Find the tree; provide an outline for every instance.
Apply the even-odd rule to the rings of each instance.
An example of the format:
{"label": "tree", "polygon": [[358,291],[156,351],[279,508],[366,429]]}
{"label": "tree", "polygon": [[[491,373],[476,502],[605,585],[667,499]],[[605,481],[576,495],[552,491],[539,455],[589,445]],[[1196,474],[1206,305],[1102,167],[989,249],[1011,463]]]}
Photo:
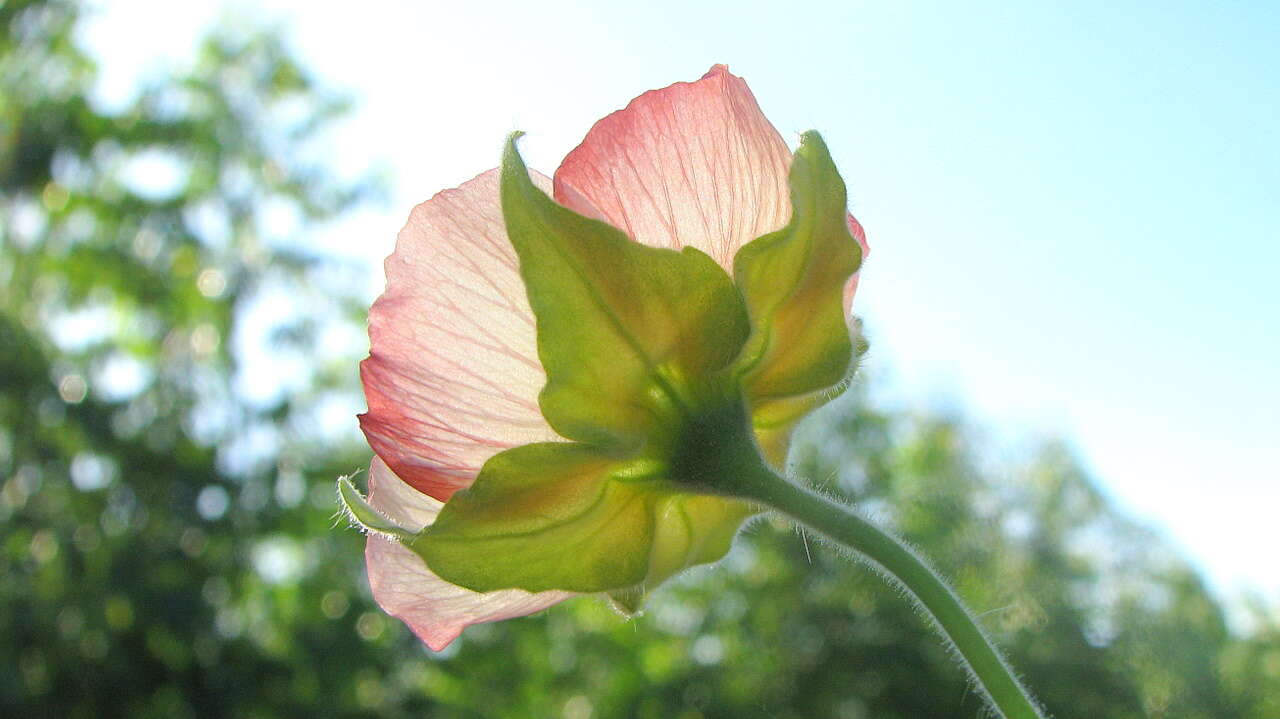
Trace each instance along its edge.
{"label": "tree", "polygon": [[[0,619],[10,671],[0,678],[0,713],[78,716],[297,714],[319,696],[358,708],[347,661],[380,662],[349,625],[357,619],[359,537],[331,530],[333,476],[359,466],[363,455],[350,431],[336,445],[318,423],[318,408],[337,402],[354,407],[352,369],[364,345],[351,322],[360,305],[338,288],[356,286],[351,270],[308,250],[305,234],[359,200],[369,187],[339,181],[314,158],[314,142],[345,104],[316,85],[272,34],[215,33],[200,49],[193,69],[151,85],[122,110],[101,110],[91,97],[95,65],[72,42],[78,7],[70,3],[25,1],[0,5],[0,471],[5,478],[0,503]],[[265,370],[288,384],[265,391],[253,384]]]}

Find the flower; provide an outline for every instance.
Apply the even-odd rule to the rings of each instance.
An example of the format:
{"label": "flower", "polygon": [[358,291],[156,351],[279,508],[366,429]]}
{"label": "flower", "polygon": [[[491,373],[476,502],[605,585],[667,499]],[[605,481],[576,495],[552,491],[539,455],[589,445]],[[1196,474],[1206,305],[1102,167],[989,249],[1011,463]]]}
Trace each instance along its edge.
{"label": "flower", "polygon": [[[549,309],[552,295],[567,308],[579,296],[571,279],[560,279],[537,239],[524,239],[520,217],[539,227],[564,221],[567,234],[607,231],[537,199],[549,189],[562,207],[613,226],[644,246],[705,252],[653,253],[618,262],[653,262],[644,271],[610,286],[608,253],[575,266],[599,271],[621,314],[666,351],[645,376],[677,387],[663,400],[712,408],[698,418],[738,412],[738,376],[746,387],[755,440],[772,463],[781,464],[794,422],[837,389],[851,367],[847,328],[827,342],[821,311],[769,290],[764,279],[785,261],[816,298],[835,281],[835,316],[845,327],[861,253],[850,247],[845,262],[814,261],[789,250],[796,182],[813,184],[812,205],[839,203],[839,236],[856,238],[865,254],[863,230],[844,210],[844,188],[832,169],[817,180],[796,179],[791,151],[761,112],[745,82],[718,64],[699,80],[649,92],[597,123],[551,178],[525,171],[511,144],[505,164],[416,206],[385,265],[388,287],[370,311],[371,352],[360,368],[368,406],[359,423],[376,455],[370,468],[368,505],[348,496],[357,520],[371,530],[365,555],[374,598],[386,612],[401,619],[432,649],[443,649],[468,625],[530,614],[583,591],[604,591],[630,608],[644,591],[682,568],[722,557],[750,507],[734,499],[684,491],[613,490],[679,454],[696,427],[669,429],[662,406],[639,403],[625,357],[583,369],[580,348],[562,352],[541,334],[589,333],[592,320]],[[582,514],[609,510],[586,529],[636,551],[600,550],[579,535],[557,534],[564,547],[579,547],[589,568],[545,579],[540,556],[503,558],[519,544],[492,528],[559,516],[578,506]],[[510,512],[476,481],[483,469],[529,485],[518,490],[520,512]],[[629,258],[631,243],[592,236],[575,247],[615,249]],[[466,516],[452,536],[435,523],[443,512]],[[733,358],[738,357],[733,390],[719,393]],[[655,322],[650,305],[663,302],[674,320]],[[825,145],[807,135],[806,143],[825,159]],[[424,527],[434,543],[412,544]]]}

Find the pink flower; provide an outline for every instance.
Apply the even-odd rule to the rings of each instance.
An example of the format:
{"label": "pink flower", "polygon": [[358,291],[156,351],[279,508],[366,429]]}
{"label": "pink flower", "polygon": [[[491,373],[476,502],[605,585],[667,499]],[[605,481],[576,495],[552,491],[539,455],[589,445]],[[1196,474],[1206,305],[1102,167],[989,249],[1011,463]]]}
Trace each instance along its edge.
{"label": "pink flower", "polygon": [[[560,440],[539,411],[538,395],[547,379],[538,358],[534,322],[514,251],[505,234],[496,168],[416,206],[385,265],[388,287],[370,311],[371,354],[360,369],[369,408],[360,423],[375,453],[369,476],[369,502],[394,522],[413,531],[429,524],[454,491],[469,486],[486,460],[500,451],[530,443]],[[731,273],[734,254],[747,242],[786,225],[791,211],[788,182],[791,151],[761,112],[745,82],[718,64],[699,80],[646,93],[597,123],[550,180],[537,174],[535,181],[554,190],[554,200],[579,213],[608,222],[643,244],[674,248],[694,245]],[[480,593],[452,585],[433,574],[417,554],[395,541],[371,533],[365,554],[374,598],[386,612],[403,620],[430,648],[443,649],[468,625],[530,614],[571,596],[568,592],[508,590]],[[863,230],[850,215],[850,229],[866,252]],[[856,274],[846,290],[846,314],[856,286]]]}

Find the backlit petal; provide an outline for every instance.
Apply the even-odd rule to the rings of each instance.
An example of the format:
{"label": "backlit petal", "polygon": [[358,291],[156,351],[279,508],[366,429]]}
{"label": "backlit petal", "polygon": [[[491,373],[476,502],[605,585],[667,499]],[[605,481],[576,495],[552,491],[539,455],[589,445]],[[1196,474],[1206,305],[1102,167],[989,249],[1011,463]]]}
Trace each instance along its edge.
{"label": "backlit petal", "polygon": [[[848,218],[849,229],[851,234],[860,244],[862,251],[862,263],[864,267],[870,251],[864,229],[851,213]],[[849,280],[845,286],[844,295],[844,308],[846,320],[851,319],[852,304],[856,291],[861,268]]]}
{"label": "backlit petal", "polygon": [[707,253],[728,270],[738,248],[759,236],[785,226],[791,213],[787,180],[791,154],[782,138],[762,113],[745,82],[718,64],[697,82],[679,83],[640,95],[625,108],[597,122],[580,145],[569,154],[555,174],[555,199],[575,211],[614,224],[637,241],[656,246],[676,248],[693,245]]}
{"label": "backlit petal", "polygon": [[[369,411],[359,419],[372,448],[406,483],[438,499],[445,500],[457,489],[469,485],[486,459],[506,448],[557,438],[541,415],[536,399],[546,379],[537,355],[534,322],[513,249],[505,234],[499,198],[498,174],[495,169],[417,206],[399,235],[394,253],[384,262],[388,285],[369,313],[370,355],[360,367]],[[534,172],[534,180],[546,189],[550,181]]]}
{"label": "backlit petal", "polygon": [[[417,636],[434,650],[441,650],[455,639],[469,625],[517,617],[533,613],[573,596],[565,591],[531,593],[520,590],[506,590],[478,593],[445,582],[430,571],[419,556],[396,541],[372,534],[367,539],[366,560],[369,580],[375,601],[389,614],[404,621]],[[418,530],[433,521],[443,504],[405,484],[376,456],[369,469],[369,503],[406,529]]]}

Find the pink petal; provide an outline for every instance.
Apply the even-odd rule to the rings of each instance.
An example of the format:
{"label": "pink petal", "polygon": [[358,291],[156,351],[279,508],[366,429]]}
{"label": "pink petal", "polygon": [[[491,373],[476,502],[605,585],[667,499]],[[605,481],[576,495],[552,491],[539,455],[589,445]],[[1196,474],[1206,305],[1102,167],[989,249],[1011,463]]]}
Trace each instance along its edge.
{"label": "pink petal", "polygon": [[[467,626],[532,614],[574,595],[566,592],[531,593],[520,590],[504,590],[486,593],[477,593],[451,584],[433,574],[419,556],[396,541],[370,534],[367,541],[366,558],[368,576],[374,599],[385,612],[402,620],[430,648],[439,651],[456,639]],[[370,467],[368,500],[377,509],[406,528],[417,530],[433,521],[443,504],[402,482],[381,459],[375,457]]]}
{"label": "pink petal", "polygon": [[[516,255],[505,234],[499,199],[498,170],[491,170],[455,189],[444,191],[416,207],[398,238],[395,251],[386,261],[387,288],[369,312],[370,356],[360,366],[369,411],[359,419],[372,448],[405,482],[437,499],[446,500],[456,489],[468,486],[488,457],[510,447],[557,438],[540,413],[536,398],[546,379],[537,355],[534,320],[518,270]],[[551,183],[536,172],[533,179],[545,189]]]}
{"label": "pink petal", "polygon": [[702,79],[645,93],[620,110],[597,122],[581,144],[567,156],[554,176],[555,199],[582,214],[609,222],[642,243],[664,247],[694,246],[708,253],[729,271],[737,248],[761,235],[785,226],[791,213],[787,177],[792,153],[763,114],[745,82],[717,64]]}
{"label": "pink petal", "polygon": [[[851,213],[848,217],[848,223],[850,232],[860,245],[862,252],[862,260],[864,264],[870,252],[864,229]],[[846,284],[844,292],[844,308],[846,320],[850,320],[852,309],[852,304],[857,288],[861,267],[858,272],[853,275]]]}

